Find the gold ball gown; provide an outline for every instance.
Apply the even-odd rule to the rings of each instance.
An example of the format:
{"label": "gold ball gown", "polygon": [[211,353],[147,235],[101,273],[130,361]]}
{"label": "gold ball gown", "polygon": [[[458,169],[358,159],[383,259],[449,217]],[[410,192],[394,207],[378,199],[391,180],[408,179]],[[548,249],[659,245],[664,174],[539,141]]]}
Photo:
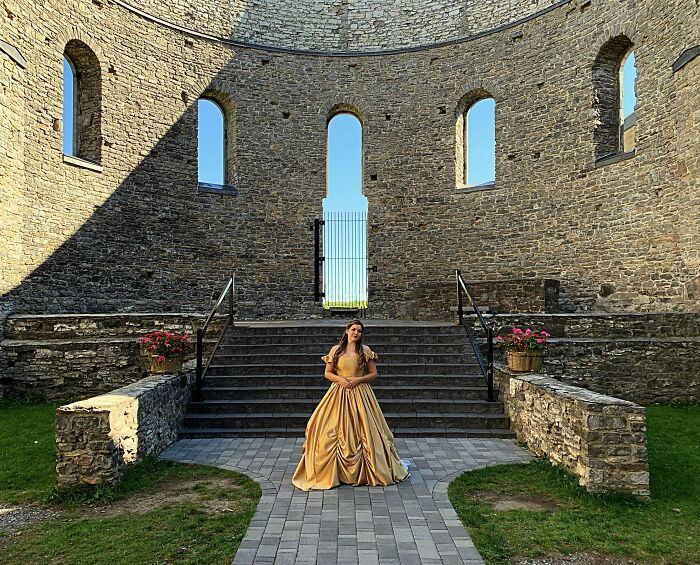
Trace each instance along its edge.
{"label": "gold ball gown", "polygon": [[[394,443],[394,437],[388,426],[372,389],[368,383],[361,383],[351,389],[346,389],[334,381],[311,416],[306,428],[303,452],[292,481],[295,486],[303,491],[329,489],[342,484],[380,486],[387,486],[408,478],[408,471],[399,458]],[[359,362],[359,355],[341,355],[338,359],[336,371],[340,377],[358,377],[363,375]],[[364,353],[367,360],[379,358],[371,350]],[[321,358],[326,362],[332,359],[329,354]]]}

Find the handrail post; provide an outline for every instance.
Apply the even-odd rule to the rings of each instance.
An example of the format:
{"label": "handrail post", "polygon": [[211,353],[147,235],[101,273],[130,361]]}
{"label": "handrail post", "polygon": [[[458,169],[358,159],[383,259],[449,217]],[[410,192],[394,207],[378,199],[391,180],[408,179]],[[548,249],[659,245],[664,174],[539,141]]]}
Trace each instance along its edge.
{"label": "handrail post", "polygon": [[235,277],[235,273],[232,273],[231,280],[231,287],[229,299],[229,314],[228,325],[232,325],[234,316],[234,297]]}
{"label": "handrail post", "polygon": [[494,334],[492,325],[489,323],[487,330],[487,375],[488,397],[489,402],[495,402],[494,391],[494,365],[493,358],[494,354],[493,345],[493,334]]}
{"label": "handrail post", "polygon": [[458,316],[459,324],[462,325],[463,323],[463,308],[462,293],[460,283],[461,274],[460,270],[456,270],[456,280],[458,300]]}
{"label": "handrail post", "polygon": [[201,397],[203,365],[203,331],[200,327],[197,331],[197,346],[196,357],[197,361],[196,370],[195,393],[195,398],[197,401],[201,401]]}

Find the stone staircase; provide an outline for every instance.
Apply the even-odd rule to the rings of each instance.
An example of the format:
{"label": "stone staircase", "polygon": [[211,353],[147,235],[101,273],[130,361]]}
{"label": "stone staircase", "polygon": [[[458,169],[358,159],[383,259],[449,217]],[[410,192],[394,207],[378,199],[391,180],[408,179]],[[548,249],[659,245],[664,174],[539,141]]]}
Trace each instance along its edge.
{"label": "stone staircase", "polygon": [[[303,436],[310,415],[331,384],[323,376],[324,365],[320,358],[342,335],[342,325],[295,325],[291,322],[285,325],[279,323],[238,325],[228,330],[205,376],[202,402],[190,402],[180,437]],[[486,402],[486,386],[462,328],[452,324],[385,323],[375,322],[366,325],[364,341],[379,354],[379,377],[372,385],[388,423],[395,435],[405,437],[512,437],[501,402]]]}

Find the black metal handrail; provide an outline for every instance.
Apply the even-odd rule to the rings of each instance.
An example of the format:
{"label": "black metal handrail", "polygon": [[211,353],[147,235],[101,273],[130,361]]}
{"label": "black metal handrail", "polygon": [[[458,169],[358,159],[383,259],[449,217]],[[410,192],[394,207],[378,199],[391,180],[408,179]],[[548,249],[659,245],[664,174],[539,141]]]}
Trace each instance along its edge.
{"label": "black metal handrail", "polygon": [[[488,392],[488,401],[491,402],[495,401],[494,389],[493,338],[493,329],[491,325],[487,323],[478,307],[474,301],[461,274],[460,270],[456,270],[457,295],[458,299],[458,314],[459,322],[465,329],[481,371],[486,381]],[[480,323],[486,332],[487,340],[487,359],[485,364],[479,349],[473,330],[464,320],[463,299],[464,294],[475,312]]]}
{"label": "black metal handrail", "polygon": [[[235,274],[233,272],[224,289],[208,317],[202,327],[197,329],[196,360],[197,358],[195,389],[195,397],[197,401],[201,401],[201,393],[203,378],[204,374],[208,368],[211,361],[222,340],[227,328],[233,324],[234,312]],[[228,314],[227,322],[222,331],[205,365],[203,365],[203,341],[205,333],[209,325],[228,293],[229,297]]]}

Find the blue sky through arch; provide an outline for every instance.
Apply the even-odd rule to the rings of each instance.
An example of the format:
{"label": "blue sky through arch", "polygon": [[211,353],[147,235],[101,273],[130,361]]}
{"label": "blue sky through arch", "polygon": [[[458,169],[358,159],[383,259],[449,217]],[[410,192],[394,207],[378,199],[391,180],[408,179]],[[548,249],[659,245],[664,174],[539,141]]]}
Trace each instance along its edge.
{"label": "blue sky through arch", "polygon": [[64,56],[63,61],[63,100],[62,121],[63,125],[62,130],[62,138],[63,154],[73,156],[74,150],[73,138],[74,136],[74,101],[75,87],[73,70],[69,61]]}
{"label": "blue sky through arch", "polygon": [[215,102],[201,97],[198,101],[198,182],[223,185],[225,181],[224,169],[225,165],[224,152],[224,132],[225,122],[222,110]]}
{"label": "blue sky through arch", "polygon": [[495,181],[495,99],[487,98],[476,103],[467,111],[467,153],[468,157],[467,168],[467,185],[472,186]]}
{"label": "blue sky through arch", "polygon": [[635,53],[631,51],[624,62],[621,73],[622,73],[623,107],[623,117],[626,118],[635,111],[636,101],[636,81],[637,77]]}
{"label": "blue sky through arch", "polygon": [[358,118],[351,114],[343,113],[333,117],[328,124],[327,139],[327,195],[323,202],[324,211],[367,211],[367,200],[362,193],[362,126]]}

